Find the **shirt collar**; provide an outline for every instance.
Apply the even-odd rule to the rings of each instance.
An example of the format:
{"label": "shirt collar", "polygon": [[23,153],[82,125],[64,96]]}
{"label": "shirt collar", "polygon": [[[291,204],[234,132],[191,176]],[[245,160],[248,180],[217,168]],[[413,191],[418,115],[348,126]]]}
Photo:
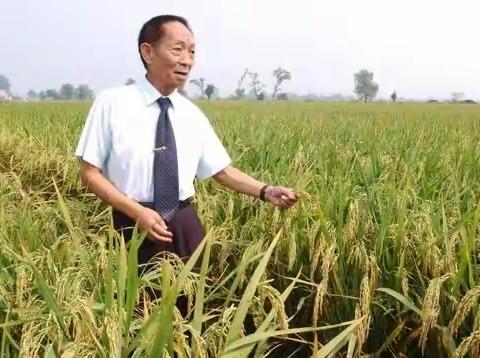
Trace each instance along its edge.
{"label": "shirt collar", "polygon": [[163,97],[168,97],[171,102],[174,108],[178,102],[178,98],[179,94],[177,88],[173,91],[167,96],[165,96],[158,91],[149,81],[144,75],[137,83],[141,95],[144,100],[145,104],[148,106],[156,102],[158,98]]}

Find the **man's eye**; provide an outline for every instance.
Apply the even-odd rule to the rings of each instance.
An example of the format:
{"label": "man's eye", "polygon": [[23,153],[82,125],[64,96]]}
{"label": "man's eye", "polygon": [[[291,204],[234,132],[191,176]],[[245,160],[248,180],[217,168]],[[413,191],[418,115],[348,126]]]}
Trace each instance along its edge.
{"label": "man's eye", "polygon": [[195,54],[195,50],[190,50],[190,52],[193,56]]}

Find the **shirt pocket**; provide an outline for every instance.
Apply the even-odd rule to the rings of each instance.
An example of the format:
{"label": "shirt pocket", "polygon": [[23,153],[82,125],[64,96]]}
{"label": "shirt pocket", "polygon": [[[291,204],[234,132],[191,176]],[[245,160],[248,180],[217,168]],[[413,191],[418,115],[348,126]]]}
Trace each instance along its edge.
{"label": "shirt pocket", "polygon": [[133,170],[138,168],[152,165],[154,153],[153,151],[154,143],[154,138],[146,138],[144,133],[133,127],[127,131],[124,127],[113,131],[112,149],[116,158],[117,164],[121,166],[125,170]]}

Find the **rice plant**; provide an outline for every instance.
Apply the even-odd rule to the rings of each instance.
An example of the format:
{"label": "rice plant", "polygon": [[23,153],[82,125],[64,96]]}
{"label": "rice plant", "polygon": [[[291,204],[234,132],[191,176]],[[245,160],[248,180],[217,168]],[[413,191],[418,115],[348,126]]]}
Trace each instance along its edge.
{"label": "rice plant", "polygon": [[[189,357],[290,356],[395,356],[477,357],[480,353],[479,273],[480,169],[480,107],[463,105],[322,103],[221,102],[201,103],[238,167],[264,181],[292,186],[303,195],[300,203],[288,211],[280,210],[220,187],[212,181],[196,182],[195,205],[208,233],[203,245],[186,264],[171,254],[160,257],[154,270],[138,278],[136,252],[144,236],[140,232],[127,248],[112,227],[109,209],[82,186],[77,174],[78,164],[72,155],[89,106],[84,103],[0,103],[0,357],[174,356]],[[185,316],[174,305],[179,296],[187,300],[189,309]],[[153,301],[147,292],[155,288],[162,295]]]}

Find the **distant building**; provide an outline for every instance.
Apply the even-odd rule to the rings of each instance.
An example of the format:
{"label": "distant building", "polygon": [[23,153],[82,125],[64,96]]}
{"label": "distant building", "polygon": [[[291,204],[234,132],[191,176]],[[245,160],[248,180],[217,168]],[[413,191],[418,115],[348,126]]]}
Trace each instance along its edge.
{"label": "distant building", "polygon": [[8,101],[12,100],[12,96],[5,90],[4,89],[0,89],[0,100],[3,101]]}

